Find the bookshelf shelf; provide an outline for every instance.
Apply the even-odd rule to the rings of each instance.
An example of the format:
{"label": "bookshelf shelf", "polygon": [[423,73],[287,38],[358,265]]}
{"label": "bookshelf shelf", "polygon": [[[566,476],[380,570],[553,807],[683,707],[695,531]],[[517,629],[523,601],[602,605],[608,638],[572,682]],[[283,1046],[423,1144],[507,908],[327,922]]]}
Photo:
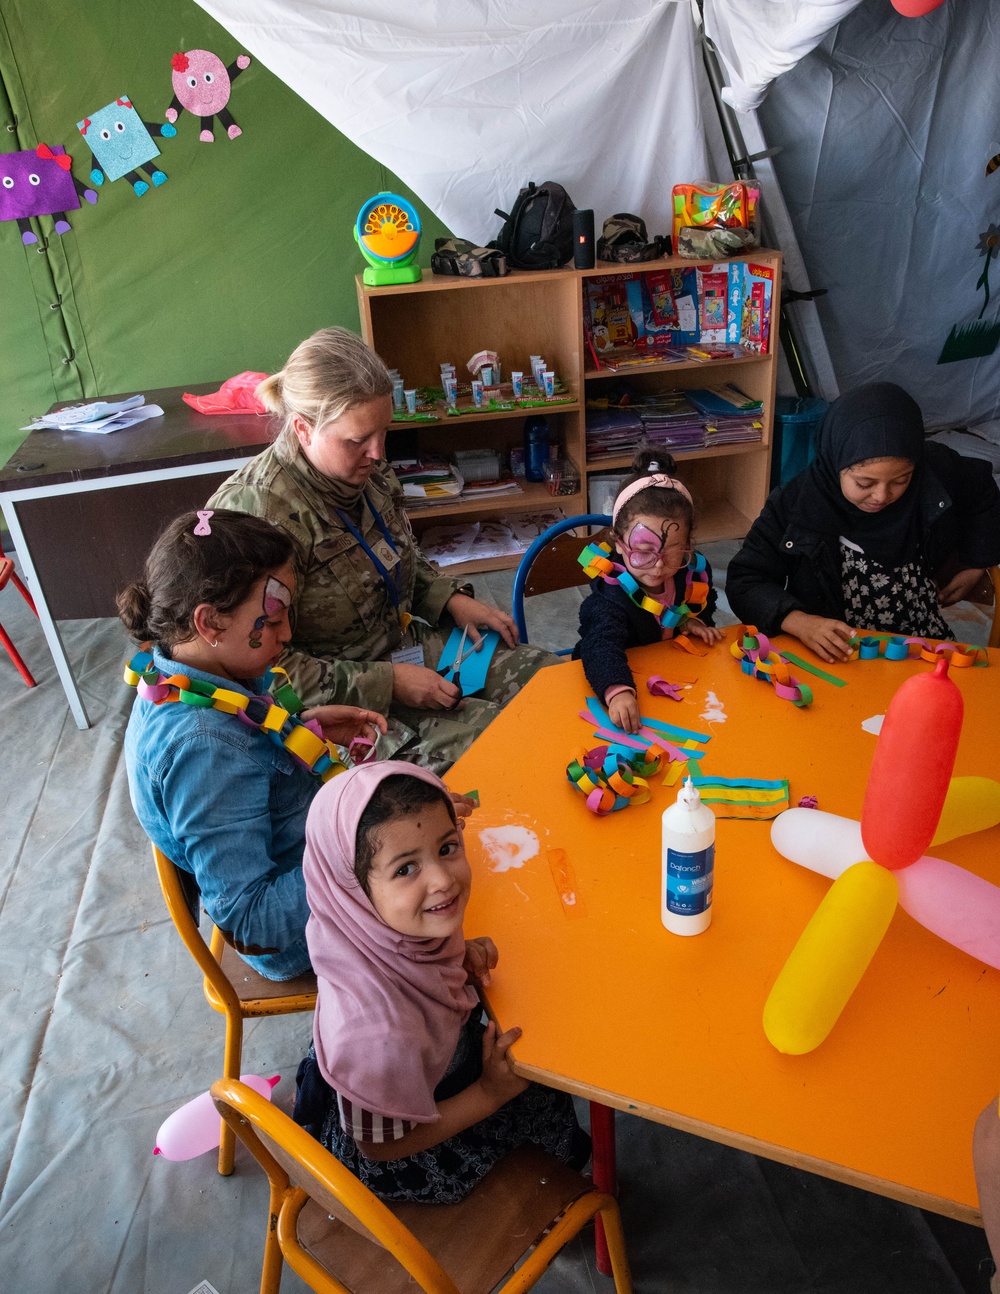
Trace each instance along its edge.
{"label": "bookshelf shelf", "polygon": [[[610,277],[698,265],[674,256],[632,266],[599,262],[593,270],[517,271],[500,279],[472,280],[426,275],[420,283],[368,289],[357,275],[359,312],[364,339],[413,386],[437,385],[440,362],[451,361],[461,370],[467,358],[483,348],[500,354],[505,376],[515,369],[530,372],[529,354],[542,354],[575,398],[571,403],[437,417],[433,420],[393,423],[393,430],[411,432],[420,450],[442,453],[458,448],[487,447],[504,454],[522,442],[524,419],[542,413],[549,421],[552,437],[580,469],[583,485],[575,496],[555,496],[542,484],[525,483],[517,494],[449,498],[407,508],[417,534],[432,525],[561,507],[568,515],[589,511],[586,482],[601,473],[622,472],[631,462],[632,454],[586,460],[586,401],[606,394],[608,378],[623,380],[640,392],[734,383],[763,404],[761,441],[675,451],[679,475],[692,489],[698,508],[700,541],[744,536],[763,504],[768,490],[776,372],[777,310],[781,257],[777,252],[758,250],[733,258],[774,267],[769,353],[707,362],[658,363],[615,373],[594,369],[583,326],[584,280],[601,275]],[[517,557],[484,559],[446,568],[450,573],[463,574],[515,566]]]}

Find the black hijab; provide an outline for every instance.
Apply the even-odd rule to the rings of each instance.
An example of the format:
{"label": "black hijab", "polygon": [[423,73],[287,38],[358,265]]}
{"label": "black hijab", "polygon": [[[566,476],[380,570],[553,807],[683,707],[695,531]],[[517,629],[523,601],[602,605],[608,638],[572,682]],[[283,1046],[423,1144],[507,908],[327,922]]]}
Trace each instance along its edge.
{"label": "black hijab", "polygon": [[[829,409],[819,431],[816,456],[808,470],[812,488],[821,498],[827,514],[826,527],[858,545],[868,557],[892,569],[917,559],[920,545],[921,496],[924,471],[924,425],[919,405],[900,387],[891,383],[873,383],[858,388],[838,398]],[[900,498],[877,513],[867,513],[851,504],[842,493],[839,473],[859,462],[877,458],[905,458],[916,465],[910,484]]]}

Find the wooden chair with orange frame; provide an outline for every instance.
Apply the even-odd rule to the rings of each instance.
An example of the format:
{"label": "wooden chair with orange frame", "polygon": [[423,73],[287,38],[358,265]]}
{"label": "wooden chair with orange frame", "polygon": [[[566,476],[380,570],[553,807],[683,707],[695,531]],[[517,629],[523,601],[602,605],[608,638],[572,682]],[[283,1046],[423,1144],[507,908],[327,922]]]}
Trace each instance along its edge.
{"label": "wooden chair with orange frame", "polygon": [[[243,1033],[244,1019],[312,1011],[316,1003],[316,978],[311,972],[288,981],[272,981],[253,970],[224,939],[220,930],[213,924],[209,942],[202,936],[198,922],[200,894],[193,876],[179,867],[153,845],[152,850],[159,881],[169,913],[182,940],[204,976],[204,994],[210,1006],[226,1017],[223,1072],[225,1078],[238,1079],[241,1072]],[[228,1176],[233,1172],[235,1140],[231,1127],[224,1121],[222,1125],[219,1154],[219,1173]]]}
{"label": "wooden chair with orange frame", "polygon": [[267,1174],[270,1187],[269,1213],[260,1294],[278,1294],[283,1260],[318,1294],[411,1294],[415,1288],[430,1294],[520,1294],[533,1286],[564,1245],[597,1213],[604,1220],[617,1294],[631,1294],[631,1281],[617,1203],[588,1180],[536,1147],[523,1147],[507,1156],[458,1204],[384,1204],[312,1136],[264,1098],[238,1081],[223,1079],[212,1085],[212,1096],[219,1111]]}

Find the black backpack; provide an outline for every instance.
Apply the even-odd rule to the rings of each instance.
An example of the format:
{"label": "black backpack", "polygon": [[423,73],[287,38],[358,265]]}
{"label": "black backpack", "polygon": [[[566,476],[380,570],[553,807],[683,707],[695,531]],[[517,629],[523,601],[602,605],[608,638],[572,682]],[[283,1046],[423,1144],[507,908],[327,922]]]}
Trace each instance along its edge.
{"label": "black backpack", "polygon": [[573,250],[572,229],[575,206],[563,187],[555,182],[547,181],[538,186],[529,181],[527,188],[521,189],[509,215],[498,208],[495,213],[504,219],[504,225],[491,245],[506,255],[508,263],[514,268],[532,270],[560,268],[571,259]]}

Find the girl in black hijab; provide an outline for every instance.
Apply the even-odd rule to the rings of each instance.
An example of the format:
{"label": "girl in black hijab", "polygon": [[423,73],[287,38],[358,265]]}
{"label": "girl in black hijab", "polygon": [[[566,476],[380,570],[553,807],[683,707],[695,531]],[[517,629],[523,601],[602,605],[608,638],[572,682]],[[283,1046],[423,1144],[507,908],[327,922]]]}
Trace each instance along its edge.
{"label": "girl in black hijab", "polygon": [[864,385],[831,405],[820,430],[815,461],[789,483],[772,493],[727,572],[726,593],[735,614],[768,635],[783,632],[796,636],[826,661],[847,659],[851,635],[863,629],[945,639],[951,635],[939,609],[961,600],[981,578],[985,568],[1000,562],[1000,496],[986,461],[964,458],[945,446],[925,442],[921,410],[906,392],[892,383]]}

